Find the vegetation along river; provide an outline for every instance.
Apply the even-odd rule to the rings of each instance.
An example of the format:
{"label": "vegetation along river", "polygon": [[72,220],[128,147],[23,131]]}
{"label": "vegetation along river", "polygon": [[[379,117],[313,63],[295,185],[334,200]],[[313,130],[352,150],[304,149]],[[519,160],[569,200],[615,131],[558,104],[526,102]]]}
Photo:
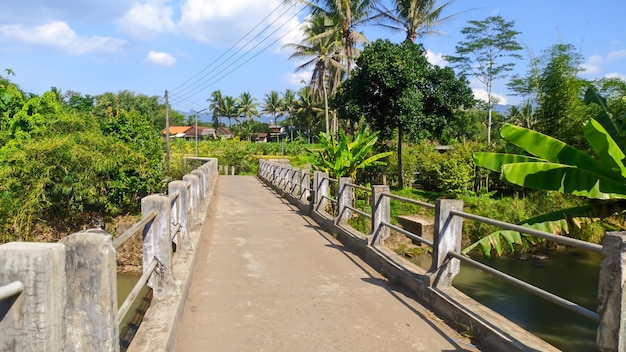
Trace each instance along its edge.
{"label": "vegetation along river", "polygon": [[[597,351],[597,346],[595,342],[597,323],[545,300],[468,265],[462,265],[460,274],[454,280],[453,284],[456,288],[562,350],[570,352]],[[569,249],[551,253],[549,259],[538,261],[532,259],[520,260],[518,256],[510,257],[474,258],[481,262],[522,280],[565,298],[593,311],[597,310],[597,293],[601,256],[593,252]],[[416,261],[420,266],[427,269],[430,264],[430,258],[425,256]]]}

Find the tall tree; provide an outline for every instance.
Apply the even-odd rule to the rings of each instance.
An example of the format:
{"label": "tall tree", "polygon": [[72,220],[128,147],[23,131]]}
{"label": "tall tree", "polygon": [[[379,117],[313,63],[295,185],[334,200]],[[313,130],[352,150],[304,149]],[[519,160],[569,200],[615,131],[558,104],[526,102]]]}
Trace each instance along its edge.
{"label": "tall tree", "polygon": [[230,96],[223,96],[223,115],[227,118],[229,122],[229,126],[233,125],[232,124],[231,120],[234,118],[237,123],[239,116],[239,104],[238,99]]}
{"label": "tall tree", "polygon": [[310,17],[307,21],[304,31],[304,38],[302,42],[297,44],[288,44],[294,51],[289,59],[300,59],[304,58],[308,60],[296,68],[297,72],[299,70],[312,68],[312,74],[309,86],[310,90],[320,95],[325,107],[326,133],[329,133],[328,91],[327,93],[328,82],[332,82],[338,85],[338,80],[329,80],[328,74],[329,67],[333,66],[339,70],[344,69],[339,59],[343,58],[341,37],[339,31],[328,31],[334,27],[332,19],[325,15],[319,14]]}
{"label": "tall tree", "polygon": [[406,40],[413,42],[419,37],[427,35],[441,33],[434,29],[460,13],[457,13],[442,17],[442,13],[456,1],[450,0],[440,4],[435,0],[392,0],[393,9],[387,7],[380,1],[376,7],[379,14],[374,17],[379,25],[393,31],[406,33]]}
{"label": "tall tree", "polygon": [[222,95],[221,90],[216,90],[211,93],[211,97],[206,100],[209,102],[209,110],[211,113],[213,122],[213,126],[216,128],[219,127],[219,117],[224,116],[224,103]]}
{"label": "tall tree", "polygon": [[276,119],[282,112],[282,104],[280,96],[277,91],[272,91],[266,94],[264,99],[264,103],[262,112],[272,115],[272,123],[276,123]]}
{"label": "tall tree", "polygon": [[246,120],[253,120],[254,117],[259,115],[258,109],[258,105],[256,99],[248,92],[244,92],[239,96],[238,103],[238,112],[239,116]]}
{"label": "tall tree", "polygon": [[398,178],[400,186],[404,185],[402,171],[402,147],[405,135],[418,138],[437,138],[451,118],[455,109],[465,106],[471,106],[473,102],[472,94],[467,81],[464,77],[456,77],[451,68],[443,68],[430,64],[426,57],[426,52],[422,45],[407,41],[398,46],[387,40],[377,40],[366,47],[357,61],[357,68],[353,76],[342,84],[335,102],[340,114],[344,117],[356,120],[364,116],[373,129],[381,132],[381,138],[390,138],[396,128],[398,132]]}
{"label": "tall tree", "polygon": [[511,58],[520,59],[520,55],[515,52],[522,49],[516,38],[520,32],[514,30],[514,21],[506,21],[499,15],[488,17],[481,21],[473,20],[469,22],[469,26],[462,29],[461,33],[465,36],[465,40],[460,42],[456,47],[456,56],[446,56],[446,60],[462,70],[462,72],[473,76],[486,87],[488,108],[487,141],[491,144],[492,115],[493,107],[492,87],[495,80],[506,77],[508,72],[512,70],[515,64],[507,59]]}
{"label": "tall tree", "polygon": [[297,108],[296,105],[296,98],[295,93],[292,89],[287,89],[282,96],[281,100],[283,105],[282,110],[289,115],[289,120],[290,140],[294,141],[293,140],[293,116]]}
{"label": "tall tree", "polygon": [[311,90],[304,86],[297,94],[298,95],[297,104],[297,108],[295,112],[300,124],[304,124],[308,138],[309,143],[312,143],[313,130],[314,124],[318,121],[318,117],[321,113],[322,109],[316,101],[312,98],[312,94]]}

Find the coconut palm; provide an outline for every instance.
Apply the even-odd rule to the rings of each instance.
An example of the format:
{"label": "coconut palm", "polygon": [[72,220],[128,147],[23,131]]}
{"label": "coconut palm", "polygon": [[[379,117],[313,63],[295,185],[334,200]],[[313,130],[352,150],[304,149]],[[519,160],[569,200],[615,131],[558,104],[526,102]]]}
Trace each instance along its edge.
{"label": "coconut palm", "polygon": [[[332,19],[324,15],[314,15],[307,20],[304,32],[304,38],[302,42],[297,44],[292,43],[286,45],[294,50],[289,59],[308,59],[295,69],[299,70],[312,68],[312,76],[309,85],[310,90],[319,94],[324,103],[325,109],[326,133],[329,133],[329,127],[328,96],[327,89],[329,80],[328,77],[329,67],[336,67],[336,72],[344,69],[340,61],[343,56],[343,48],[340,35],[338,31],[329,32],[334,26]],[[334,86],[338,85],[338,80],[333,80]]]}
{"label": "coconut palm", "polygon": [[222,112],[224,116],[228,118],[229,126],[233,125],[232,124],[231,120],[233,117],[237,123],[239,116],[239,105],[238,100],[230,96],[223,96],[223,110]]}
{"label": "coconut palm", "polygon": [[416,38],[427,35],[440,33],[435,28],[459,14],[458,12],[441,18],[442,12],[453,4],[456,0],[450,0],[439,5],[437,0],[392,0],[393,9],[390,9],[380,2],[377,7],[379,14],[374,17],[378,25],[396,31],[405,32],[407,41],[415,42]]}
{"label": "coconut palm", "polygon": [[289,121],[290,129],[290,138],[293,142],[293,116],[296,110],[296,98],[295,93],[292,89],[287,89],[283,95],[281,100],[283,105],[282,107],[282,111],[288,114],[290,122]]}
{"label": "coconut palm", "polygon": [[272,115],[272,122],[276,123],[276,118],[282,114],[282,104],[280,96],[277,91],[272,91],[266,94],[264,100],[264,104],[262,112]]}
{"label": "coconut palm", "polygon": [[257,108],[258,106],[256,99],[248,92],[244,92],[239,96],[238,103],[238,115],[246,120],[253,120],[255,116],[260,116]]}
{"label": "coconut palm", "polygon": [[313,98],[311,90],[305,87],[298,92],[297,107],[295,113],[299,120],[299,124],[304,124],[309,140],[311,144],[312,132],[315,121],[318,121],[318,115],[320,115],[322,110],[319,105]]}
{"label": "coconut palm", "polygon": [[209,110],[212,114],[212,118],[214,127],[217,128],[219,125],[219,117],[224,115],[224,104],[222,94],[220,90],[215,90],[207,100],[210,104],[209,105]]}

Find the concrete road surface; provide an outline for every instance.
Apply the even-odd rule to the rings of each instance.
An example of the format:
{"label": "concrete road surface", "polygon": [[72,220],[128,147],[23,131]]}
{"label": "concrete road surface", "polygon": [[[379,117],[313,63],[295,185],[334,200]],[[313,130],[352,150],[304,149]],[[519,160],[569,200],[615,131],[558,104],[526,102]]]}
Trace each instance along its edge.
{"label": "concrete road surface", "polygon": [[322,231],[310,220],[253,176],[220,176],[210,207],[191,286],[176,340],[176,351],[439,351],[479,351],[475,347],[406,294],[345,249],[330,235]]}

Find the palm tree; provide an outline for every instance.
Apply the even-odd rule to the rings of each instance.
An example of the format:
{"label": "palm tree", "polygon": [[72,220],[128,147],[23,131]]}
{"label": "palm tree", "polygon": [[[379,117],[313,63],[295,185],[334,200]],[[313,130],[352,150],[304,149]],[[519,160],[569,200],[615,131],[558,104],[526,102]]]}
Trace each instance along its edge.
{"label": "palm tree", "polygon": [[276,124],[276,117],[281,115],[282,111],[282,104],[281,99],[277,91],[271,91],[270,93],[266,94],[264,100],[264,104],[262,112],[272,115],[272,122]]}
{"label": "palm tree", "polygon": [[332,19],[324,15],[314,15],[307,20],[304,32],[304,38],[302,42],[298,44],[293,43],[285,45],[295,50],[289,59],[299,59],[304,58],[309,59],[295,69],[296,71],[312,67],[313,71],[309,87],[312,92],[319,93],[325,105],[326,133],[329,133],[328,95],[327,91],[328,83],[333,82],[333,91],[339,83],[338,79],[331,81],[328,78],[329,67],[334,67],[336,72],[340,72],[344,69],[340,61],[343,56],[343,48],[341,38],[338,31],[328,32],[328,27],[333,28],[334,26]]}
{"label": "palm tree", "polygon": [[230,127],[232,125],[231,120],[233,117],[236,121],[238,121],[239,113],[239,105],[238,100],[230,96],[227,96],[223,97],[223,115],[228,118],[229,124]]}
{"label": "palm tree", "polygon": [[245,92],[240,95],[238,102],[238,112],[239,116],[244,118],[246,120],[253,120],[254,117],[259,115],[257,108],[258,105],[256,100],[249,92]]}
{"label": "palm tree", "polygon": [[219,117],[224,115],[224,103],[221,91],[217,90],[211,93],[211,97],[206,100],[209,102],[209,110],[212,113],[213,125],[215,128],[219,127]]}
{"label": "palm tree", "polygon": [[437,0],[392,0],[393,9],[388,9],[384,4],[379,3],[377,8],[378,14],[374,17],[378,25],[396,31],[406,32],[406,40],[415,42],[416,38],[432,34],[437,34],[441,33],[433,28],[444,23],[460,13],[457,13],[443,17],[441,17],[443,11],[453,4],[456,0],[449,0],[440,5],[437,4]]}
{"label": "palm tree", "polygon": [[304,123],[310,144],[312,142],[312,132],[314,121],[318,120],[318,116],[322,110],[316,102],[314,101],[311,90],[304,86],[298,93],[297,107],[295,113],[299,120],[300,124]]}
{"label": "palm tree", "polygon": [[292,89],[287,89],[283,95],[281,100],[283,105],[281,110],[289,115],[290,135],[290,140],[293,141],[293,115],[296,109],[296,100],[295,93]]}

